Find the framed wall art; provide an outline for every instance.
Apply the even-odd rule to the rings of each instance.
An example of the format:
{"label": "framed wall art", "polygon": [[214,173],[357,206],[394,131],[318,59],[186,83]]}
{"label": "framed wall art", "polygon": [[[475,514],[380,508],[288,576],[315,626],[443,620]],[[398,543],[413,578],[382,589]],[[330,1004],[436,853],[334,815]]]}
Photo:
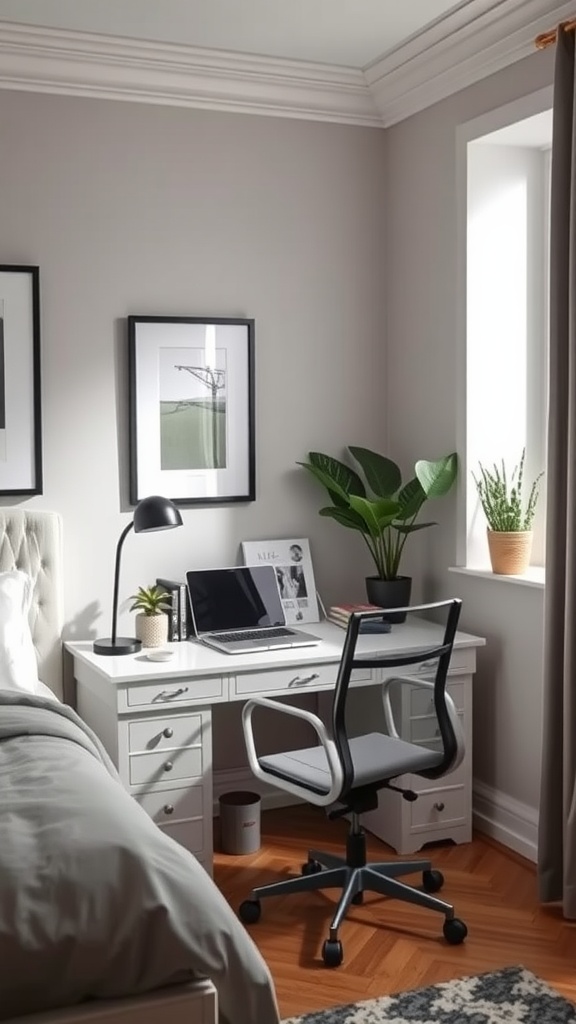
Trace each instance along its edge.
{"label": "framed wall art", "polygon": [[314,575],[308,539],[299,538],[294,539],[242,541],[242,554],[246,565],[270,564],[274,566],[287,624],[294,624],[319,621],[318,605]]}
{"label": "framed wall art", "polygon": [[34,495],[42,493],[42,448],[40,374],[40,323],[39,268],[35,266],[0,265],[0,495]]}
{"label": "framed wall art", "polygon": [[129,316],[130,497],[132,504],[151,494],[162,494],[180,505],[246,502],[255,500],[254,355],[254,320],[248,319],[188,317]]}

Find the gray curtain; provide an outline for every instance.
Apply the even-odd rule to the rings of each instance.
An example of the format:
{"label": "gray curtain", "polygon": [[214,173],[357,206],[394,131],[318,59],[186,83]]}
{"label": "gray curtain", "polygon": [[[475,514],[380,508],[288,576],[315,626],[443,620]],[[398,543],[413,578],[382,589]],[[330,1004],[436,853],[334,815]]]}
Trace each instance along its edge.
{"label": "gray curtain", "polygon": [[544,643],[544,684],[543,751],[540,808],[538,870],[540,897],[543,902],[560,902],[566,918],[576,919],[576,122],[575,33],[558,28],[556,47],[554,89],[551,207],[550,337],[550,374],[547,470],[547,532]]}

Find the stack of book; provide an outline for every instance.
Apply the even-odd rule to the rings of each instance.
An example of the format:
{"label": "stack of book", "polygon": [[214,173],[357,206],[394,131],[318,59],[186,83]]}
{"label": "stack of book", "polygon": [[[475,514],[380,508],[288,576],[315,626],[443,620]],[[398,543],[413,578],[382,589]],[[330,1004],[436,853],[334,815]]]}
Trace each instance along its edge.
{"label": "stack of book", "polygon": [[169,619],[169,625],[168,638],[170,642],[186,640],[190,634],[190,628],[188,606],[188,597],[186,584],[165,578],[157,578],[156,583],[164,589],[169,595],[171,608],[168,613]]}
{"label": "stack of book", "polygon": [[[352,603],[345,603],[329,607],[327,615],[327,620],[345,629],[347,628],[351,614],[355,612],[376,612],[382,609],[372,604]],[[361,632],[390,632],[390,623],[381,620],[375,619],[364,621],[361,625]]]}

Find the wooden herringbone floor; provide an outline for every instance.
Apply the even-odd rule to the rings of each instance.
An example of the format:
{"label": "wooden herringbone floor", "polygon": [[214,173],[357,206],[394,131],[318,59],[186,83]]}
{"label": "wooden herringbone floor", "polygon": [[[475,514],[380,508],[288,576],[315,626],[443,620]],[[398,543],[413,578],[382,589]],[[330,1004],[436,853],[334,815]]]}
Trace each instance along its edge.
{"label": "wooden herringbone floor", "polygon": [[[325,969],[320,954],[334,907],[336,891],[263,900],[261,921],[248,929],[268,963],[275,980],[281,1013],[284,1017],[399,991],[520,963],[576,1003],[576,923],[565,923],[558,909],[538,905],[535,866],[478,834],[470,844],[431,846],[415,856],[429,856],[446,877],[442,897],[455,905],[456,914],[468,924],[469,936],[462,946],[449,946],[442,937],[443,915],[369,894],[363,905],[353,907],[339,932],[344,948],[344,963],[337,969]],[[215,880],[234,909],[249,895],[251,887],[298,873],[309,846],[340,854],[347,829],[346,821],[328,822],[323,811],[301,806],[265,812],[262,816],[262,846],[258,853],[242,857],[215,854]],[[371,860],[386,860],[396,856],[386,845],[369,835],[368,855]],[[418,875],[406,879],[419,884]]]}

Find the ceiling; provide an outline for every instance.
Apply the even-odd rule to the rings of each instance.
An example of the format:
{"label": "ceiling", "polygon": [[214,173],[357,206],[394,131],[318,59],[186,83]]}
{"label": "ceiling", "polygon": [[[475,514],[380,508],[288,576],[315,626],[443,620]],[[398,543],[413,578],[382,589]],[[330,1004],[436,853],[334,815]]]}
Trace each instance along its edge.
{"label": "ceiling", "polygon": [[0,0],[0,19],[38,26],[67,29],[264,56],[324,63],[362,69],[455,8],[475,6],[472,0],[352,0]]}
{"label": "ceiling", "polygon": [[[535,52],[534,37],[574,15],[576,0],[301,0],[0,0],[0,88],[190,107],[202,109],[324,121],[368,127],[388,127]],[[538,54],[536,60],[552,61],[553,47]]]}

